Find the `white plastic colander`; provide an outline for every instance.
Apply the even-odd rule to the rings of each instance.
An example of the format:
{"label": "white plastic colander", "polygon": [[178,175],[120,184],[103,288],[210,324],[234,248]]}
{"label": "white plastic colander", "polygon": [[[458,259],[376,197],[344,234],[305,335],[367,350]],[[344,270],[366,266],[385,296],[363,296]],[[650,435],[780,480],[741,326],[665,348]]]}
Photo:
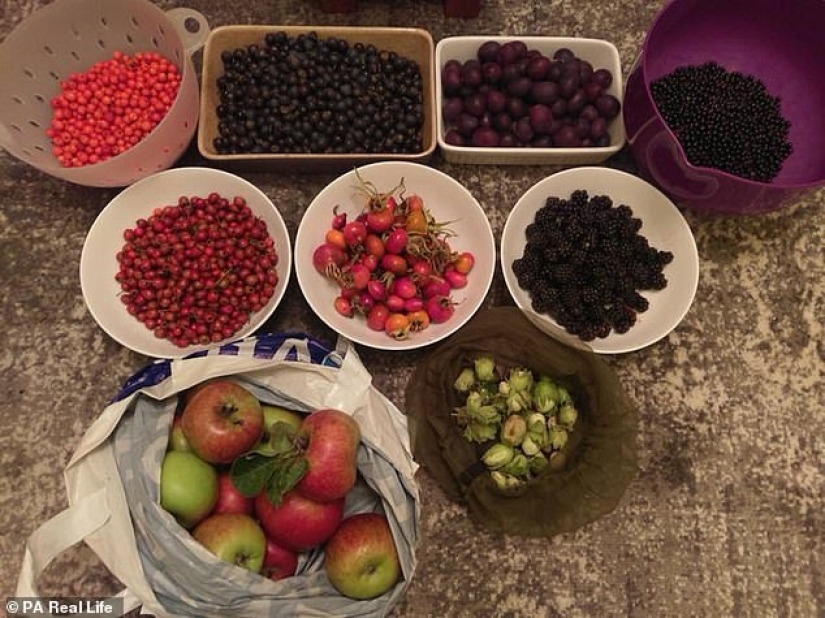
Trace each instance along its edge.
{"label": "white plastic colander", "polygon": [[[191,57],[203,44],[209,33],[208,23],[202,14],[190,9],[178,8],[165,12],[147,0],[58,0],[37,11],[15,28],[0,46],[0,146],[17,158],[48,174],[81,185],[104,187],[121,187],[173,165],[189,145],[197,126],[199,107],[198,81]],[[128,55],[149,51],[158,52],[176,65],[182,76],[181,86],[175,101],[165,117],[144,139],[127,151],[100,163],[74,168],[62,167],[51,151],[51,143],[46,133],[52,118],[51,99],[60,92],[60,82],[72,74],[85,72],[96,62],[110,59],[116,50]]]}

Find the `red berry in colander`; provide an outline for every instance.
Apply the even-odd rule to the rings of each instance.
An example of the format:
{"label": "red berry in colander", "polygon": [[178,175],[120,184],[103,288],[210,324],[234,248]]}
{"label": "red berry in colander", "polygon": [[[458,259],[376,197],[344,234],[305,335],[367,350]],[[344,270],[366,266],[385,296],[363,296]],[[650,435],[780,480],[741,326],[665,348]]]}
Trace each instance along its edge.
{"label": "red berry in colander", "polygon": [[149,134],[165,116],[176,99],[182,77],[176,66],[157,52],[141,52],[131,56],[116,51],[111,59],[96,63],[86,72],[73,74],[60,83],[60,93],[51,100],[52,119],[46,133],[52,144],[52,152],[63,167],[78,167],[102,162],[131,148]]}
{"label": "red berry in colander", "polygon": [[117,255],[119,269],[115,276],[121,288],[121,299],[128,312],[159,338],[169,340],[179,347],[215,343],[232,337],[246,325],[252,314],[262,309],[273,295],[279,281],[276,269],[278,258],[277,249],[264,221],[253,213],[243,197],[228,199],[215,192],[205,197],[181,197],[177,204],[159,207],[146,219],[139,219],[134,227],[124,230],[124,243]]}

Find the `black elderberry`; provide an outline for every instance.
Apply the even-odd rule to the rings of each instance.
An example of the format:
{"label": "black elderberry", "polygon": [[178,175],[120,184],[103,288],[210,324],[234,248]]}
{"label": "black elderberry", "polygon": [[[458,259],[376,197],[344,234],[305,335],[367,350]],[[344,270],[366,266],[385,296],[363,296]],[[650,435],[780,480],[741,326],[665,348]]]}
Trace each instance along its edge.
{"label": "black elderberry", "polygon": [[713,168],[747,179],[769,183],[778,175],[785,160],[793,150],[788,137],[791,123],[782,116],[779,99],[771,95],[760,79],[735,71],[729,71],[713,61],[704,64],[683,66],[652,82],[650,88],[655,103],[665,121],[677,137],[689,162],[695,165]]}

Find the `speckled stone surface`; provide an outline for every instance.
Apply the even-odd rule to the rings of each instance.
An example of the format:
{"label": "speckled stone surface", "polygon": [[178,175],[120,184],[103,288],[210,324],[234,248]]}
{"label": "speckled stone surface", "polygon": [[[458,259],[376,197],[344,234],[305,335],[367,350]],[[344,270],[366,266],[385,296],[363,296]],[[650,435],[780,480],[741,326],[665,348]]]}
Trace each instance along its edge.
{"label": "speckled stone surface", "polygon": [[[573,533],[545,540],[492,536],[472,525],[460,505],[449,503],[426,472],[421,472],[422,512],[418,567],[409,591],[393,615],[414,617],[499,616],[769,616],[812,617],[825,615],[825,395],[823,391],[823,318],[825,314],[825,218],[822,191],[778,213],[749,218],[707,217],[685,212],[697,242],[702,270],[695,302],[683,322],[669,336],[645,350],[606,359],[622,379],[641,416],[638,444],[641,471],[615,512]],[[83,304],[77,266],[85,234],[115,190],[83,188],[50,178],[0,151],[0,317],[3,339],[0,361],[0,599],[13,594],[26,538],[35,528],[67,506],[61,472],[80,438],[124,379],[148,361],[122,348],[99,329]],[[626,72],[635,59],[646,28],[662,3],[657,0],[510,1],[485,0],[479,19],[445,19],[437,0],[362,0],[358,13],[328,16],[311,0],[235,1],[160,2],[163,9],[185,4],[204,13],[213,27],[226,24],[328,24],[421,26],[436,38],[459,34],[557,35],[603,37],[617,44]],[[554,168],[450,166],[437,157],[431,163],[464,183],[485,208],[498,239],[508,212],[520,194]],[[80,546],[59,557],[40,580],[43,595],[95,596],[114,593],[121,587],[86,546]],[[304,207],[334,175],[248,174],[281,208],[293,238]],[[413,366],[427,351],[395,354],[364,349],[360,352],[379,389],[404,409],[403,391]],[[284,302],[266,327],[272,330],[302,329],[332,343],[335,335],[313,316],[293,279]],[[0,0],[0,39],[42,3],[34,0]],[[486,304],[511,304],[499,271]],[[624,152],[607,164],[633,171],[633,161]]]}

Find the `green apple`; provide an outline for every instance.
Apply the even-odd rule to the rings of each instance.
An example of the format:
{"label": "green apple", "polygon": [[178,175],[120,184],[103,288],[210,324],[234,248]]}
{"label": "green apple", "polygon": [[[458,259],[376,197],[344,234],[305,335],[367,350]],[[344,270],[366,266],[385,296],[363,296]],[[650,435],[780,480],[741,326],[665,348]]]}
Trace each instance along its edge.
{"label": "green apple", "polygon": [[265,435],[270,435],[273,425],[277,422],[283,422],[288,424],[294,432],[299,431],[303,422],[304,415],[287,409],[282,407],[270,404],[262,404],[262,409],[264,417],[264,427]]}
{"label": "green apple", "polygon": [[388,521],[384,515],[376,513],[359,513],[348,517],[342,521],[335,533],[327,542],[324,549],[325,557],[324,568],[329,581],[341,594],[354,599],[370,599],[380,596],[392,588],[400,578],[401,570],[396,547]]}
{"label": "green apple", "polygon": [[217,500],[218,494],[217,473],[215,468],[192,453],[185,451],[168,451],[165,456],[161,466],[160,487],[160,506],[172,514],[182,526],[190,530],[211,512]]}
{"label": "green apple", "polygon": [[181,419],[181,415],[177,414],[174,418],[170,432],[168,445],[168,449],[174,451],[192,451],[191,447],[182,428]]}
{"label": "green apple", "polygon": [[241,513],[219,513],[208,517],[198,524],[192,533],[193,538],[199,542],[219,559],[256,573],[260,573],[263,565],[266,552],[267,539],[261,527],[251,516]]}
{"label": "green apple", "polygon": [[300,429],[304,419],[304,415],[273,404],[261,404],[263,415],[263,432],[257,447],[261,452],[270,452],[270,439],[273,433],[273,429],[277,423],[285,423],[288,429],[291,434],[296,434]]}

